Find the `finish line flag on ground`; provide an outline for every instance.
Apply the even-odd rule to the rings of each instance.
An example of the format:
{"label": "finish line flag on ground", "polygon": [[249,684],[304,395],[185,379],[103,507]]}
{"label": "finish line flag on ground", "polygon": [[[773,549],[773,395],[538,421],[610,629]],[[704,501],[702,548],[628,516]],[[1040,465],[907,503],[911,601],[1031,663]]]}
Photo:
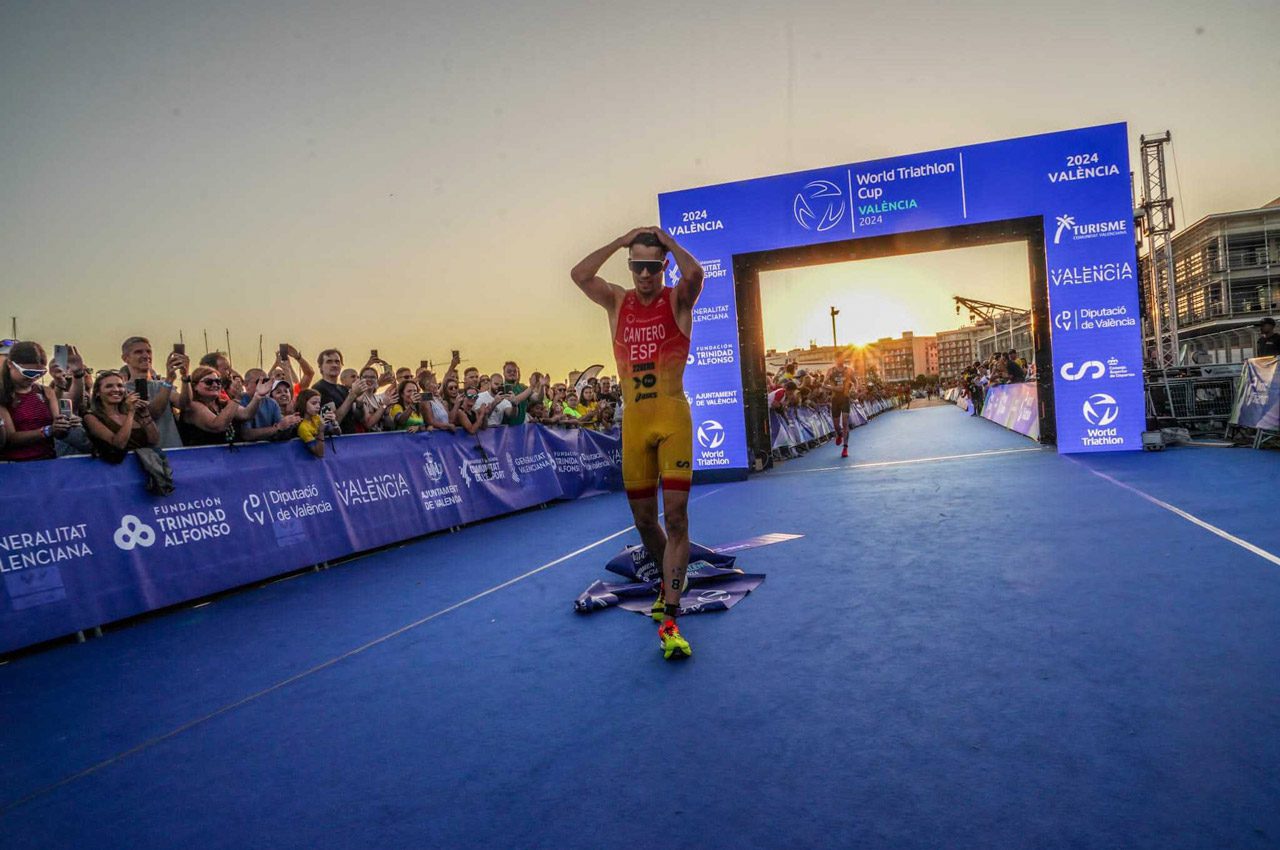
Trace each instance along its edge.
{"label": "finish line flag on ground", "polygon": [[[688,572],[688,589],[683,597],[680,614],[689,614],[726,610],[737,604],[765,580],[764,574],[747,574],[735,566],[736,557],[728,553],[795,539],[803,535],[775,533],[763,535],[712,549],[691,542]],[[661,584],[661,568],[643,546],[628,546],[605,566],[607,570],[631,580],[623,583],[593,582],[574,602],[575,611],[582,613],[615,606],[648,615],[655,595]]]}

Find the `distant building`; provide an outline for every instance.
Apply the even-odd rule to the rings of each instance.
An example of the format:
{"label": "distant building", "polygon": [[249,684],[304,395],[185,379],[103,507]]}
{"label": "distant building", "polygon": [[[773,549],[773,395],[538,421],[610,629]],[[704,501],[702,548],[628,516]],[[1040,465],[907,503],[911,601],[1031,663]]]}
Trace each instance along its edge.
{"label": "distant building", "polygon": [[937,338],[933,336],[915,336],[912,331],[906,331],[897,339],[883,338],[868,346],[876,350],[880,363],[880,374],[883,380],[888,383],[910,381],[919,375],[937,374],[939,359]]}
{"label": "distant building", "polygon": [[990,336],[992,330],[974,324],[953,330],[940,331],[936,334],[938,355],[938,374],[943,381],[955,380],[965,368],[978,359],[978,340],[985,335]]}
{"label": "distant building", "polygon": [[[1180,363],[1236,363],[1252,357],[1260,320],[1267,316],[1280,317],[1280,197],[1261,208],[1208,215],[1172,237],[1178,327]],[[1147,256],[1139,260],[1143,293],[1148,294],[1150,275]],[[1149,354],[1154,351],[1154,333],[1147,315],[1143,324]]]}

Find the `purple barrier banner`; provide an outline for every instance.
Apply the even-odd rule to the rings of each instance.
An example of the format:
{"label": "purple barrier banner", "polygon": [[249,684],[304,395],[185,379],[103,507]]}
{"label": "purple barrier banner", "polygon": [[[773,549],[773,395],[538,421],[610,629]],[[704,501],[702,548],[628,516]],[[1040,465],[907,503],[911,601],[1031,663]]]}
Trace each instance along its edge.
{"label": "purple barrier banner", "polygon": [[559,499],[573,499],[622,489],[618,432],[564,431],[528,425],[481,431],[476,437],[440,432],[371,434],[330,439],[324,459],[313,458],[299,442],[169,451],[177,490],[167,498],[147,494],[141,472],[133,457],[116,466],[89,457],[28,464],[0,464],[0,653],[380,546]]}
{"label": "purple barrier banner", "polygon": [[1034,440],[1039,440],[1038,396],[1037,384],[1025,382],[990,386],[987,388],[981,416],[1004,427],[1029,437]]}
{"label": "purple barrier banner", "polygon": [[1245,362],[1230,422],[1235,425],[1263,430],[1280,430],[1280,371],[1277,367],[1280,359],[1274,356],[1249,359]]}

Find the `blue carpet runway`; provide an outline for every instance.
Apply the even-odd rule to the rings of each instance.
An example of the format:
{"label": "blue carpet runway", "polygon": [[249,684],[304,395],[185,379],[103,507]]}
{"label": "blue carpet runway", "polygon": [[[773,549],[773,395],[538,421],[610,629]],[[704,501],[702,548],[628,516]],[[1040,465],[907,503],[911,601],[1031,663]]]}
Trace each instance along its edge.
{"label": "blue carpet runway", "polygon": [[0,668],[0,846],[7,848],[784,847],[1267,847],[1280,842],[1280,527],[1275,520],[1276,452],[1198,449],[1067,459],[949,406],[892,412],[857,430],[847,462],[831,444],[744,483],[696,488],[691,513],[694,538],[709,545],[778,530],[804,538],[742,553],[739,565],[770,578],[732,612],[691,617],[682,624],[696,652],[689,663],[663,663],[650,620],[621,610],[574,616],[571,601],[625,542],[637,542],[621,495],[556,506],[445,534],[108,633],[106,638],[21,658]]}

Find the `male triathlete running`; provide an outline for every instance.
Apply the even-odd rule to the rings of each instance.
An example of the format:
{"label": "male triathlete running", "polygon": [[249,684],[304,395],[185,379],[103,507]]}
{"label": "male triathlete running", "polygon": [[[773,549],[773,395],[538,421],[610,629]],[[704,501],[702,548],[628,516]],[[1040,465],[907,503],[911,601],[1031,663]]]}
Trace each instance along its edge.
{"label": "male triathlete running", "polygon": [[[592,300],[607,310],[625,413],[622,429],[622,475],[635,525],[648,552],[662,565],[663,583],[651,615],[661,624],[659,634],[664,658],[691,656],[691,649],[675,624],[685,583],[689,553],[687,505],[692,474],[692,429],[690,409],[683,389],[683,374],[689,352],[693,307],[702,290],[703,270],[698,261],[658,227],[637,228],[586,256],[570,273],[576,285]],[[601,267],[616,251],[628,247],[633,289],[624,289],[597,276]],[[681,275],[678,285],[669,289],[663,284],[668,251],[674,256]],[[661,481],[666,531],[659,523],[657,492]]]}
{"label": "male triathlete running", "polygon": [[836,446],[843,446],[841,458],[848,458],[848,447],[850,403],[850,395],[853,379],[852,370],[844,364],[844,354],[837,354],[835,364],[827,373],[826,381],[832,393],[831,406],[836,434]]}

